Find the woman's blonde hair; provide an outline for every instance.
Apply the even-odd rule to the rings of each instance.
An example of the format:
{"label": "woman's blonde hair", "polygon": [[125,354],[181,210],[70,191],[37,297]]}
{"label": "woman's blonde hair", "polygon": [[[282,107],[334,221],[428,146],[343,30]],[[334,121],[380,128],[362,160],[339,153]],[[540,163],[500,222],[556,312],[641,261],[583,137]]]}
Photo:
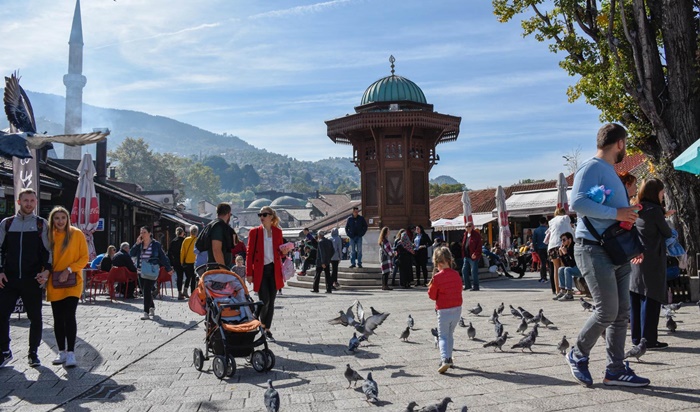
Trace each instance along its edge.
{"label": "woman's blonde hair", "polygon": [[450,268],[453,268],[453,257],[448,247],[442,246],[435,248],[433,254],[432,258],[434,270],[434,272],[438,272],[438,264],[442,264]]}
{"label": "woman's blonde hair", "polygon": [[558,207],[555,209],[554,216],[559,216],[564,215],[566,214],[566,210],[564,208]]}
{"label": "woman's blonde hair", "polygon": [[383,227],[380,232],[378,242],[379,245],[382,245],[384,240],[386,239],[389,231],[389,228],[387,227]]}
{"label": "woman's blonde hair", "polygon": [[279,224],[280,220],[275,210],[273,209],[269,206],[265,206],[260,209],[260,213],[267,213],[271,214],[271,222],[273,226],[278,227],[279,227]]}
{"label": "woman's blonde hair", "polygon": [[65,229],[66,233],[63,242],[61,246],[61,251],[64,251],[68,245],[70,241],[71,235],[71,224],[70,213],[64,207],[60,206],[55,206],[50,213],[48,221],[49,225],[48,236],[49,244],[51,249],[49,250],[53,251],[54,245],[53,231],[55,230],[53,219],[57,213],[63,213],[67,216],[67,221]]}

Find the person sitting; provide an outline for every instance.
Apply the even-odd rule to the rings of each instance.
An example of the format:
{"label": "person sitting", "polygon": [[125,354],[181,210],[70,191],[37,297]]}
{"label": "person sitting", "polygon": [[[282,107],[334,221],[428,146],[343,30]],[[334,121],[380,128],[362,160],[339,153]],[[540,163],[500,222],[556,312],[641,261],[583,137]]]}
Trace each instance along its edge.
{"label": "person sitting", "polygon": [[559,249],[559,257],[561,260],[562,266],[558,268],[558,277],[561,290],[552,300],[565,301],[569,301],[574,299],[573,294],[573,277],[581,277],[581,273],[576,264],[574,256],[574,242],[573,235],[569,232],[564,232],[560,237],[562,244]]}
{"label": "person sitting", "polygon": [[504,275],[509,278],[513,278],[513,276],[508,272],[506,267],[504,263],[499,256],[492,252],[488,250],[485,245],[482,250],[482,254],[488,258],[489,262],[489,266],[495,266],[503,271]]}
{"label": "person sitting", "polygon": [[[130,245],[128,242],[124,242],[120,245],[120,249],[112,258],[112,267],[124,267],[131,272],[135,274],[137,271],[133,261],[130,256]],[[118,288],[121,294],[123,292],[124,297],[131,298],[135,298],[135,284],[133,281],[128,283],[128,285],[120,284]]]}
{"label": "person sitting", "polygon": [[111,270],[113,257],[116,253],[116,247],[112,245],[108,245],[107,252],[103,255],[103,259],[101,261],[99,265],[99,268],[101,271],[108,272]]}

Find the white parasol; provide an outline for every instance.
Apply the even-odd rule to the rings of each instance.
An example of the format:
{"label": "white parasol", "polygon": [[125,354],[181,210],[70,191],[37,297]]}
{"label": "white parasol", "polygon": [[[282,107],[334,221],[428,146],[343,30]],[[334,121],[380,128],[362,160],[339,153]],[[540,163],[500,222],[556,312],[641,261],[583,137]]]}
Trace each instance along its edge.
{"label": "white parasol", "polygon": [[466,227],[467,222],[473,222],[472,211],[470,199],[467,191],[464,191],[462,194],[461,200],[463,207],[464,223]]}
{"label": "white parasol", "polygon": [[510,247],[511,233],[509,227],[508,217],[508,213],[506,207],[506,198],[505,193],[502,186],[498,186],[496,193],[496,203],[498,215],[499,231],[499,242],[502,249],[506,250]]}
{"label": "white parasol", "polygon": [[96,257],[96,253],[93,240],[93,234],[98,225],[99,217],[99,206],[96,194],[93,178],[95,170],[90,153],[86,153],[83,157],[78,168],[79,173],[78,184],[76,194],[71,212],[71,224],[81,230],[84,234],[87,242],[90,262]]}
{"label": "white parasol", "polygon": [[565,177],[563,173],[560,173],[558,178],[557,187],[557,208],[562,208],[568,213],[569,209],[568,198],[567,196],[568,184]]}

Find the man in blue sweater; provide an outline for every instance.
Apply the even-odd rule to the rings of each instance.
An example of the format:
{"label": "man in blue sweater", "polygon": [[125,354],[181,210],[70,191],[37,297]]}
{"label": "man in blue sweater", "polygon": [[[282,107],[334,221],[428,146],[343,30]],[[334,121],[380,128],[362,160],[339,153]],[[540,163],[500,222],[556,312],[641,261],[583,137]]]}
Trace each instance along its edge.
{"label": "man in blue sweater", "polygon": [[539,227],[534,230],[532,240],[534,248],[540,259],[540,278],[539,282],[547,282],[547,268],[548,264],[547,257],[547,249],[548,245],[545,243],[546,233],[548,226],[547,218],[543,216],[539,220]]}
{"label": "man in blue sweater", "polygon": [[[593,382],[588,366],[590,351],[605,330],[606,335],[607,367],[603,383],[607,385],[639,387],[648,385],[650,381],[635,374],[624,361],[624,351],[630,308],[629,281],[631,268],[629,262],[615,266],[607,253],[587,229],[583,220],[585,216],[599,234],[617,221],[635,223],[637,216],[637,207],[630,207],[624,186],[614,168],[614,164],[621,162],[626,154],[627,131],[619,124],[605,124],[597,133],[597,153],[593,158],[583,163],[575,175],[572,191],[572,208],[579,214],[575,233],[576,241],[574,252],[575,259],[590,290],[596,309],[580,331],[576,343],[566,357],[573,376],[581,384],[590,386]],[[586,195],[590,188],[602,185],[613,191],[602,204],[591,199]],[[641,262],[641,256],[634,259],[633,263]]]}

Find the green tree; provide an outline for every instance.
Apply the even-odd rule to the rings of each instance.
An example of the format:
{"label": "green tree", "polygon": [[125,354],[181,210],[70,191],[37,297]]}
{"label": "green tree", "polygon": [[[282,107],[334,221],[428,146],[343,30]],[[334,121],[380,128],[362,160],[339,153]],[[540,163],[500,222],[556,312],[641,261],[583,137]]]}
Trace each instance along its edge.
{"label": "green tree", "polygon": [[177,175],[174,163],[173,158],[169,156],[154,154],[150,149],[148,144],[141,138],[136,139],[132,138],[127,138],[114,151],[110,151],[109,156],[118,162],[117,169],[117,174],[119,179],[124,181],[138,184],[145,190],[182,189],[182,182]]}
{"label": "green tree", "polygon": [[446,184],[429,183],[429,193],[430,197],[435,197],[443,194],[461,192],[467,190],[464,184],[459,183],[457,184]]}
{"label": "green tree", "polygon": [[[667,193],[678,212],[676,226],[692,258],[700,250],[700,178],[675,170],[670,162],[697,140],[700,127],[699,49],[700,37],[700,0],[492,0],[495,14],[502,23],[522,14],[529,15],[521,22],[525,35],[533,35],[539,41],[549,43],[550,51],[564,55],[559,65],[578,80],[567,92],[571,101],[580,97],[601,110],[601,121],[620,122],[630,131],[629,143],[649,157],[655,172],[666,184]],[[694,272],[698,263],[691,259]]]}
{"label": "green tree", "polygon": [[201,163],[194,163],[188,168],[184,177],[185,188],[194,201],[205,200],[215,204],[219,202],[219,195],[221,190],[221,186],[219,178],[210,167],[205,166]]}

